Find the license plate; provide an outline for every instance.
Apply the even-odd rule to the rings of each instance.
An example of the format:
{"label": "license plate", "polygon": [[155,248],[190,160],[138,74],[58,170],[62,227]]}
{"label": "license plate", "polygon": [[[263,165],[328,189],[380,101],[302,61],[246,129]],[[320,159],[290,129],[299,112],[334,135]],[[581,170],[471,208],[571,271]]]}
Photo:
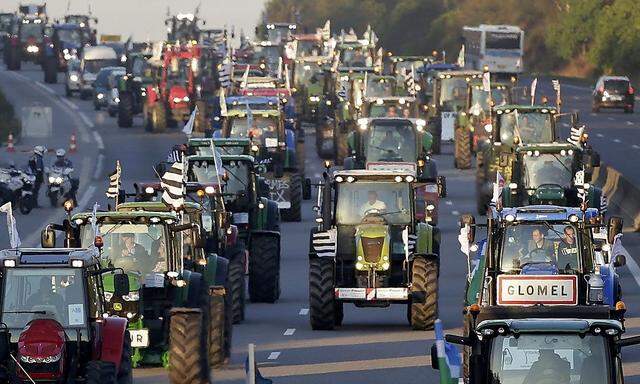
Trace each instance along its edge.
{"label": "license plate", "polygon": [[622,99],[622,97],[618,95],[611,95],[610,98],[610,100],[615,101],[621,101]]}
{"label": "license plate", "polygon": [[233,220],[234,224],[247,224],[249,221],[249,214],[245,212],[246,213],[234,213],[233,216]]}
{"label": "license plate", "polygon": [[577,305],[577,276],[573,275],[499,275],[497,280],[498,284],[498,293],[497,304],[508,306],[523,306],[540,304],[549,305]]}
{"label": "license plate", "polygon": [[291,202],[285,201],[279,201],[277,204],[279,209],[287,209],[291,208]]}
{"label": "license plate", "polygon": [[138,330],[129,330],[131,341],[131,347],[138,348],[145,348],[149,346],[149,333],[148,329],[140,329]]}

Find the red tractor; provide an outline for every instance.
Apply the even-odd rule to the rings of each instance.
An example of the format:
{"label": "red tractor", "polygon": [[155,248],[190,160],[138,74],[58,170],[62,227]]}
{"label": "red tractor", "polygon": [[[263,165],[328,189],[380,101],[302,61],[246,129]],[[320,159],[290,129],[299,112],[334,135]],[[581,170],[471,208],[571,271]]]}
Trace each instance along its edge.
{"label": "red tractor", "polygon": [[[114,295],[125,296],[129,294],[129,280],[125,274],[117,273],[114,268],[101,269],[98,249],[43,248],[35,249],[22,248],[0,251],[0,268],[2,279],[0,299],[2,307],[0,335],[0,383],[39,382],[102,384],[130,383],[132,379],[130,336],[127,330],[127,319],[118,317],[106,317],[104,312],[105,294],[101,276],[112,273],[114,277]],[[55,237],[43,236],[43,242],[55,246]]]}

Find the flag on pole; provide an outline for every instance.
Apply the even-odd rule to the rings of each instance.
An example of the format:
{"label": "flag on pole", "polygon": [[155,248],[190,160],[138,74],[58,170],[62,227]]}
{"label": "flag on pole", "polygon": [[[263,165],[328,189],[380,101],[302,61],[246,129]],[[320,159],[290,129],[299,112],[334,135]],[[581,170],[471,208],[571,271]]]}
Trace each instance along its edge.
{"label": "flag on pole", "polygon": [[220,108],[220,112],[221,116],[227,116],[228,113],[226,101],[225,90],[224,88],[221,88],[220,93],[219,102]]}
{"label": "flag on pole", "polygon": [[571,127],[570,130],[570,135],[567,139],[568,142],[576,146],[580,146],[580,141],[585,129],[585,125],[578,127]]}
{"label": "flag on pole", "polygon": [[97,211],[99,207],[99,203],[95,202],[92,211],[92,215],[90,221],[91,226],[94,237],[98,236],[100,235],[99,228],[97,224]]}
{"label": "flag on pole", "polygon": [[415,85],[415,69],[413,65],[412,65],[410,69],[409,68],[405,68],[403,73],[405,89],[407,89],[407,90],[410,95],[414,95],[416,94]]}
{"label": "flag on pole", "polygon": [[461,361],[459,352],[455,346],[445,341],[442,323],[440,319],[436,319],[434,326],[437,355],[440,378],[440,384],[457,384],[461,375],[460,376]]}
{"label": "flag on pole", "polygon": [[585,182],[585,174],[584,169],[581,170],[576,172],[574,176],[574,185],[576,185],[578,198],[584,203],[586,202],[587,196],[587,192]]}
{"label": "flag on pole", "polygon": [[12,212],[12,202],[8,202],[1,206],[0,207],[0,212],[7,214],[7,226],[10,244],[12,248],[20,248],[21,242],[19,236],[15,219]]}
{"label": "flag on pole", "polygon": [[185,124],[182,131],[184,133],[189,137],[192,135],[193,130],[197,113],[198,113],[198,107],[196,106],[195,105],[194,109],[191,114],[188,121]]}
{"label": "flag on pole", "polygon": [[535,101],[535,97],[536,93],[537,83],[538,79],[536,78],[532,81],[531,86],[530,94],[531,98],[531,105],[534,105]]}
{"label": "flag on pole", "polygon": [[491,92],[491,86],[490,71],[489,73],[488,71],[483,73],[482,82],[483,87],[483,91],[487,92]]}
{"label": "flag on pole", "polygon": [[464,68],[465,66],[465,47],[464,43],[461,47],[457,60],[457,64],[460,68]]}
{"label": "flag on pole", "polygon": [[280,80],[282,79],[283,69],[283,62],[282,57],[279,57],[278,60],[277,77],[278,80]]}
{"label": "flag on pole", "polygon": [[270,384],[274,382],[269,379],[263,377],[259,371],[257,364],[255,360],[255,344],[249,344],[248,349],[248,355],[245,361],[246,384]]}
{"label": "flag on pole", "polygon": [[553,88],[556,93],[556,106],[559,111],[562,103],[561,96],[561,86],[559,80],[555,79],[552,79],[552,82]]}
{"label": "flag on pole", "polygon": [[186,193],[184,179],[184,162],[175,162],[164,174],[161,178],[161,186],[163,190],[162,201],[169,206],[176,210],[180,209],[184,204],[184,198]]}
{"label": "flag on pole", "polygon": [[116,163],[116,168],[114,172],[109,175],[109,186],[106,193],[107,198],[114,199],[117,201],[117,197],[118,197],[121,185],[121,168],[119,160]]}
{"label": "flag on pole", "polygon": [[246,68],[241,81],[241,88],[243,89],[247,88],[248,84],[248,79],[249,75],[250,65],[247,64]]}
{"label": "flag on pole", "polygon": [[502,197],[502,191],[505,184],[505,180],[503,176],[502,176],[500,172],[496,172],[496,180],[493,186],[493,194],[491,202],[492,205],[496,206],[501,199]]}
{"label": "flag on pole", "polygon": [[470,229],[470,225],[466,224],[460,228],[460,232],[458,236],[458,241],[460,245],[460,248],[461,252],[467,256],[469,256],[470,252],[470,248],[471,248],[469,239]]}

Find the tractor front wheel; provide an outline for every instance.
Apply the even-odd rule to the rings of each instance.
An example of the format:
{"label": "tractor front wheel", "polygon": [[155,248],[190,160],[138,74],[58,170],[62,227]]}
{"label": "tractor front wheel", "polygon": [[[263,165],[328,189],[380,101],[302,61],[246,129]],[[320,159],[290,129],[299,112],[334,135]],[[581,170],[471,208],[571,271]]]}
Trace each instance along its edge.
{"label": "tractor front wheel", "polygon": [[334,294],[334,264],[332,259],[324,258],[314,258],[309,261],[309,291],[310,321],[312,329],[317,330],[331,330],[337,325],[342,323],[342,311],[337,310]]}
{"label": "tractor front wheel", "polygon": [[437,260],[418,257],[412,262],[412,284],[411,289],[412,297],[419,297],[423,300],[412,301],[409,305],[411,306],[411,325],[414,330],[425,330],[432,327],[438,315],[438,264]]}
{"label": "tractor front wheel", "polygon": [[303,192],[302,179],[299,174],[292,174],[290,180],[290,201],[291,205],[290,208],[284,209],[281,210],[281,216],[284,221],[291,222],[301,222],[301,205],[303,198]]}
{"label": "tractor front wheel", "polygon": [[227,335],[225,323],[225,313],[227,313],[226,306],[226,299],[227,293],[223,292],[225,291],[214,288],[209,301],[208,309],[208,352],[208,356],[209,364],[214,367],[221,366],[224,362],[226,357],[227,341]]}
{"label": "tractor front wheel", "polygon": [[454,154],[454,162],[455,168],[460,169],[467,169],[471,168],[471,136],[467,125],[462,127],[458,127],[455,131]]}
{"label": "tractor front wheel", "polygon": [[118,116],[117,121],[119,127],[125,127],[127,128],[133,126],[133,98],[130,92],[121,92],[119,96],[120,100],[118,104]]}
{"label": "tractor front wheel", "polygon": [[86,370],[85,383],[88,384],[117,383],[116,367],[113,362],[101,361],[89,361],[85,369]]}
{"label": "tractor front wheel", "polygon": [[229,250],[228,257],[229,262],[228,277],[228,285],[230,290],[229,294],[231,297],[231,306],[232,320],[233,324],[241,323],[245,316],[245,253],[246,249],[243,243],[239,243],[237,246]]}
{"label": "tractor front wheel", "polygon": [[119,371],[117,375],[117,384],[130,384],[133,382],[132,373],[132,354],[131,341],[129,331],[126,331],[124,338],[123,347]]}
{"label": "tractor front wheel", "polygon": [[204,339],[206,328],[203,327],[203,318],[201,309],[187,308],[172,308],[171,313],[169,336],[169,359],[170,363],[169,376],[170,383],[175,384],[201,384],[208,381],[209,371],[209,367]]}
{"label": "tractor front wheel", "polygon": [[254,237],[251,242],[249,269],[249,294],[252,302],[265,302],[272,303],[279,299],[280,293],[280,246],[278,241],[273,238],[267,237]]}

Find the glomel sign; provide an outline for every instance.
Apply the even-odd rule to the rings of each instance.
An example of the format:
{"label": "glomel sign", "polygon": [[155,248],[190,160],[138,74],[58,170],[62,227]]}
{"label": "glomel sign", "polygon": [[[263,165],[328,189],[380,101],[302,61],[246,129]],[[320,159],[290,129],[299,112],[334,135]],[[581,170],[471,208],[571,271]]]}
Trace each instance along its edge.
{"label": "glomel sign", "polygon": [[538,304],[549,305],[577,305],[577,276],[573,275],[555,275],[551,276],[545,275],[499,275],[497,279],[497,292],[498,290],[497,304],[505,306],[528,305],[534,305]]}

